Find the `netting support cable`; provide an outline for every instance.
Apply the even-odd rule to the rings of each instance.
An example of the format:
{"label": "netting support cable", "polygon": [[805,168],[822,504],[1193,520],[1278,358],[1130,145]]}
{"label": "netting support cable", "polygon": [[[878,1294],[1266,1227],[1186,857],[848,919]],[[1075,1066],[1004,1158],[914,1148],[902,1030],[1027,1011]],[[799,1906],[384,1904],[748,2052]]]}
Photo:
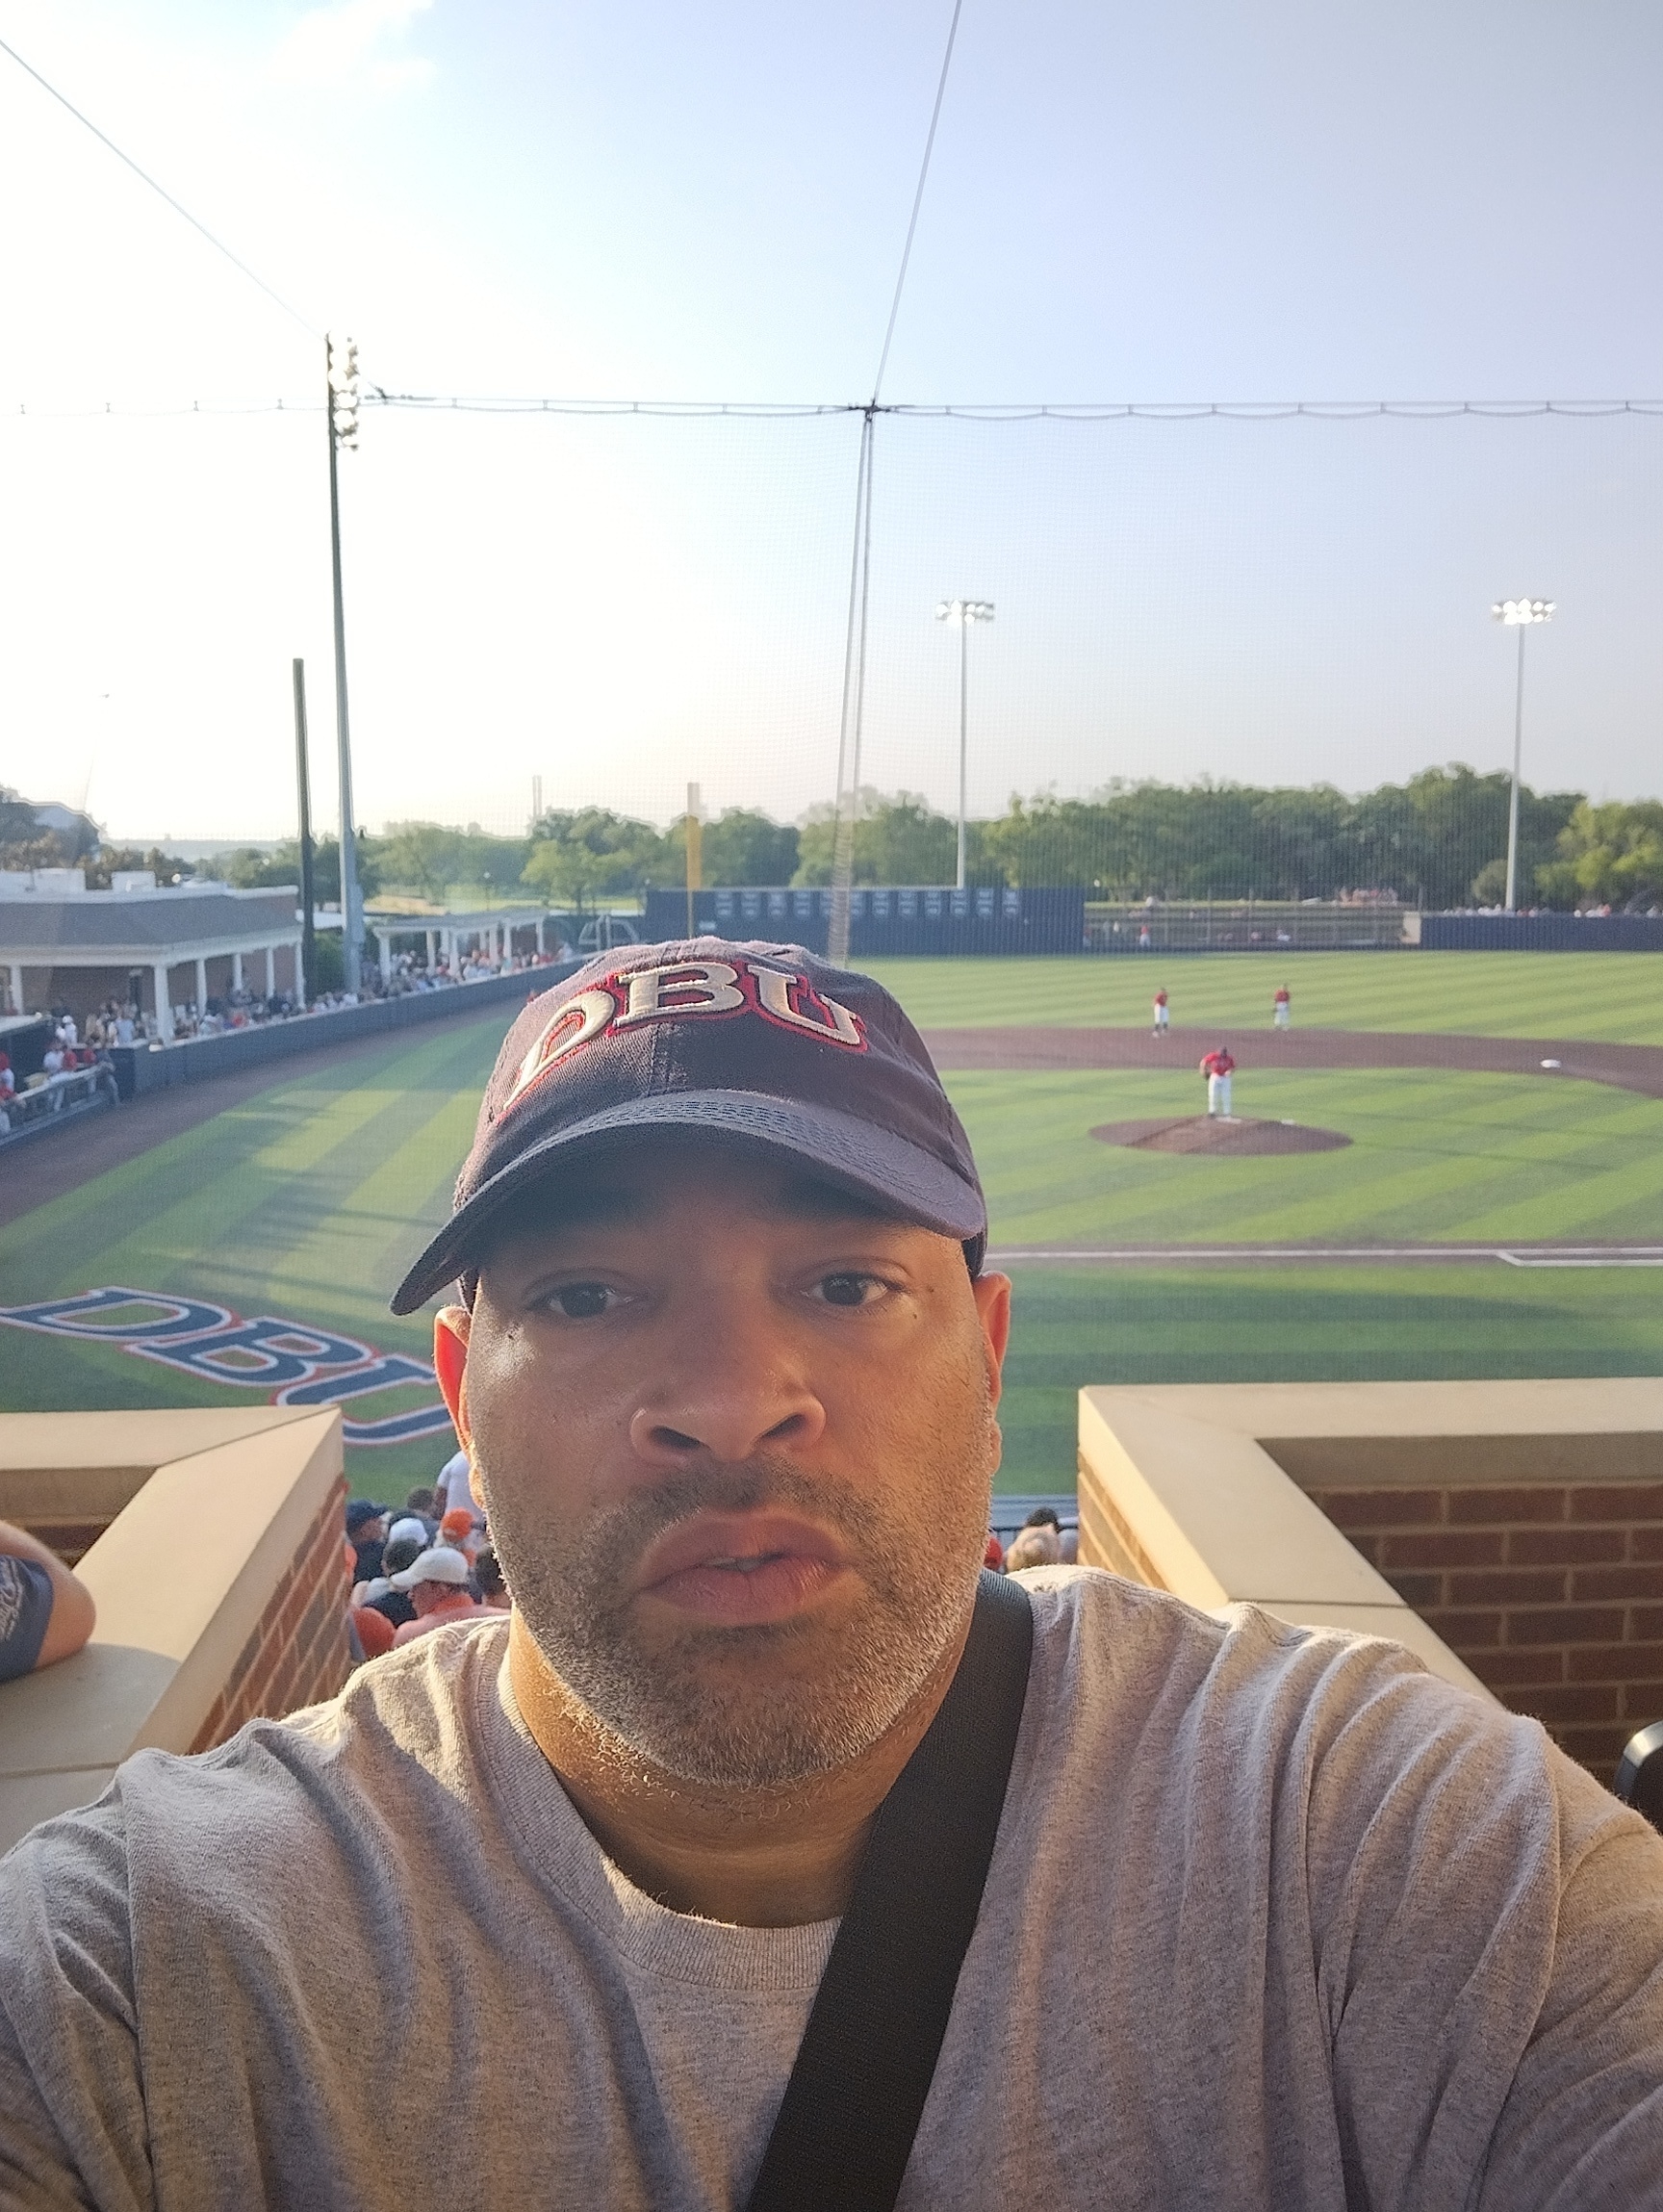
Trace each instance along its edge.
{"label": "netting support cable", "polygon": [[856,823],[858,810],[869,601],[872,483],[876,420],[881,408],[881,392],[894,336],[944,99],[963,0],[955,0],[900,264],[871,396],[862,412],[856,515],[840,721],[829,940],[829,956],[840,965],[848,959]]}
{"label": "netting support cable", "polygon": [[[1133,421],[1182,424],[1215,420],[1249,424],[1292,420],[1343,423],[1381,418],[1424,423],[1463,417],[1507,420],[1552,416],[1567,419],[1663,416],[1663,399],[1389,401],[877,403],[857,400],[821,402],[686,401],[423,395],[391,392],[371,385],[363,390],[360,407],[432,412],[590,418],[632,417],[681,420],[781,421],[871,414],[898,419],[944,419],[993,425],[1039,421],[1086,424]],[[197,399],[170,404],[126,404],[109,400],[74,405],[6,402],[4,415],[33,419],[168,419],[193,414],[217,417],[317,412],[319,402],[306,397],[264,399]]]}
{"label": "netting support cable", "polygon": [[0,51],[8,56],[208,243],[285,314],[317,340],[323,335],[248,266],[11,45],[0,39]]}
{"label": "netting support cable", "polygon": [[847,963],[849,949],[855,830],[859,793],[870,566],[872,480],[876,409],[864,412],[860,440],[840,721],[828,955],[835,964]]}
{"label": "netting support cable", "polygon": [[871,404],[877,406],[894,335],[947,84],[963,0],[955,0],[940,73],[896,283],[874,383]]}

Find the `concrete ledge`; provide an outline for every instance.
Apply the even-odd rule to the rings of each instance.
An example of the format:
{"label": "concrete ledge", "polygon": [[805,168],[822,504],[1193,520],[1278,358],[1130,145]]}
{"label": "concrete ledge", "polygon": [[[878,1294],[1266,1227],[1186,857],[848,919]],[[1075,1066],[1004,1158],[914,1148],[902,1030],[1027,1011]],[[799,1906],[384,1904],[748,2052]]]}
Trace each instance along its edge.
{"label": "concrete ledge", "polygon": [[[1267,1421],[1278,1434],[1334,1439],[1351,1425],[1381,1428],[1380,1409],[1357,1407],[1367,1386],[1087,1388],[1079,1396],[1079,1478],[1082,1559],[1164,1587],[1206,1610],[1249,1601],[1293,1625],[1340,1626],[1394,1638],[1413,1648],[1434,1673],[1480,1695],[1491,1695],[1480,1680],[1362,1556],[1274,1459],[1259,1434]],[[1400,1387],[1419,1403],[1418,1427],[1427,1426],[1418,1385]],[[1304,1400],[1305,1389],[1323,1394],[1320,1406]]]}
{"label": "concrete ledge", "polygon": [[[78,1563],[99,1610],[94,1638],[74,1658],[0,1687],[0,1851],[40,1819],[97,1795],[120,1761],[144,1745],[184,1752],[196,1743],[230,1681],[249,1670],[252,1652],[293,1582],[295,1560],[318,1554],[318,1530],[328,1531],[343,1481],[342,1418],[337,1408],[0,1417],[0,1515],[38,1529],[48,1541],[55,1517],[91,1522],[113,1504],[115,1515]],[[315,1594],[296,1585],[290,1607]]]}

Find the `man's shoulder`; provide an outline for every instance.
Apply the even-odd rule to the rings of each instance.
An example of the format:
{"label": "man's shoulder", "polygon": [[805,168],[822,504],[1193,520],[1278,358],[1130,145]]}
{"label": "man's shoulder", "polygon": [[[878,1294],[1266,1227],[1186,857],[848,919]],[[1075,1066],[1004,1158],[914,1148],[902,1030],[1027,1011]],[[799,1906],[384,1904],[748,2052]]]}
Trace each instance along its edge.
{"label": "man's shoulder", "polygon": [[0,1881],[66,1878],[85,1853],[120,1852],[135,1881],[190,1887],[209,1865],[236,1866],[243,1883],[265,1854],[287,1865],[307,1841],[350,1832],[391,1834],[420,1814],[422,1795],[452,1798],[469,1790],[475,1755],[475,1717],[494,1694],[505,1638],[501,1628],[473,1627],[469,1633],[432,1634],[360,1666],[336,1698],[283,1717],[252,1720],[223,1745],[193,1756],[144,1749],[124,1762],[96,1804],[48,1820],[23,1839],[4,1864]]}
{"label": "man's shoulder", "polygon": [[1148,1757],[1173,1773],[1195,1762],[1209,1766],[1232,1748],[1255,1776],[1298,1770],[1309,1788],[1340,1752],[1354,1760],[1361,1744],[1383,1771],[1424,1756],[1429,1742],[1442,1744],[1452,1758],[1482,1745],[1502,1762],[1539,1762],[1548,1748],[1540,1729],[1485,1697],[1436,1677],[1414,1652],[1390,1639],[1329,1627],[1291,1624],[1249,1603],[1205,1611],[1172,1595],[1089,1567],[1050,1567],[1020,1575],[1036,1608],[1036,1731],[1100,1762]]}

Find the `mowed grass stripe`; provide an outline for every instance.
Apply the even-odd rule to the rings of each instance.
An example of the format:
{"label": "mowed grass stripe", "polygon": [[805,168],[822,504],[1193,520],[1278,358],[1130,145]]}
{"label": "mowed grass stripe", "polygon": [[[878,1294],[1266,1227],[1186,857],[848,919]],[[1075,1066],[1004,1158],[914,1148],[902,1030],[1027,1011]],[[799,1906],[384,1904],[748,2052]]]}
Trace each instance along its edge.
{"label": "mowed grass stripe", "polygon": [[342,1325],[368,1301],[380,1307],[377,1324],[381,1341],[397,1348],[426,1352],[431,1325],[423,1314],[399,1320],[385,1311],[386,1301],[427,1241],[448,1216],[455,1174],[471,1141],[476,1108],[471,1094],[444,1101],[405,1139],[346,1190],[329,1215],[273,1262],[269,1278],[272,1299],[287,1299],[291,1310],[341,1317]]}
{"label": "mowed grass stripe", "polygon": [[[287,1293],[294,1317],[346,1326],[369,1312],[381,1335],[421,1340],[426,1332],[397,1328],[384,1304],[397,1280],[386,1264],[387,1248],[420,1248],[427,1220],[444,1218],[451,1181],[465,1152],[473,1122],[469,1093],[422,1080],[409,1088],[394,1090],[384,1082],[373,1094],[377,1110],[371,1118],[324,1115],[333,1142],[316,1151],[306,1171],[278,1173],[258,1166],[269,1147],[262,1147],[237,1183],[234,1199],[236,1241],[206,1274],[225,1287],[209,1293],[238,1306],[258,1296],[272,1303]],[[369,1211],[359,1194],[373,1180],[384,1211],[372,1236],[364,1234]],[[401,1154],[406,1182],[400,1195],[382,1170]],[[389,1201],[397,1208],[391,1221],[383,1215]]]}
{"label": "mowed grass stripe", "polygon": [[1480,1074],[1423,1076],[1412,1071],[1269,1072],[1239,1087],[1238,1105],[1257,1115],[1342,1130],[1355,1141],[1346,1151],[1266,1158],[1164,1155],[1106,1145],[1088,1136],[1098,1122],[1194,1114],[1199,1098],[1184,1077],[1145,1071],[1008,1073],[975,1071],[947,1078],[981,1160],[997,1241],[1011,1243],[1317,1239],[1491,1238],[1504,1209],[1507,1238],[1663,1234],[1663,1104],[1598,1085]]}
{"label": "mowed grass stripe", "polygon": [[1366,953],[1088,956],[999,960],[880,960],[864,964],[903,1003],[920,1027],[1048,1026],[1147,1027],[1154,989],[1164,984],[1186,1045],[1200,1025],[1240,1033],[1269,1028],[1274,988],[1288,983],[1296,1027],[1567,1039],[1663,1044],[1663,954],[1384,951]]}
{"label": "mowed grass stripe", "polygon": [[1519,1273],[1493,1265],[1441,1269],[1313,1267],[1291,1271],[1017,1267],[1011,1342],[1000,1418],[1007,1445],[997,1487],[1011,1491],[1072,1487],[1078,1389],[1087,1385],[1663,1375],[1663,1300],[1636,1295],[1633,1276],[1595,1273],[1572,1276]]}
{"label": "mowed grass stripe", "polygon": [[[469,1034],[426,1038],[414,1049],[403,1042],[371,1070],[364,1092],[330,1084],[321,1096],[314,1080],[261,1094],[13,1223],[0,1235],[0,1276],[13,1299],[24,1274],[32,1296],[127,1278],[140,1287],[190,1289],[242,1308],[264,1298],[277,1257],[335,1213],[353,1187],[431,1120],[444,1119],[446,1149],[462,1101],[481,1084],[500,1033],[498,1023],[469,1024]],[[281,1150],[294,1132],[318,1119],[332,1133],[328,1148],[308,1147],[312,1165],[305,1172],[256,1169],[255,1160]],[[447,1187],[466,1141],[443,1167],[435,1154],[429,1181]],[[373,1114],[337,1115],[338,1095],[373,1102]],[[338,1296],[331,1309],[342,1320],[345,1306]]]}

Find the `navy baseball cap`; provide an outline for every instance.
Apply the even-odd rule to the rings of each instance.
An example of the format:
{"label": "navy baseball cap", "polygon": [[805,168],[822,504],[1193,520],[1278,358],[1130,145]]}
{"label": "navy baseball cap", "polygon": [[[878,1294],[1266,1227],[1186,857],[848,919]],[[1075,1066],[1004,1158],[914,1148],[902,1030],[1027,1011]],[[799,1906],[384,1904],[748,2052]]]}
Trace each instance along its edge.
{"label": "navy baseball cap", "polygon": [[980,1269],[986,1242],[986,1208],[968,1141],[918,1033],[893,997],[873,980],[794,946],[706,938],[612,949],[528,1004],[509,1031],[485,1092],[471,1150],[455,1187],[452,1217],[399,1285],[391,1310],[407,1315],[452,1282],[472,1276],[510,1201],[657,1130],[696,1132],[744,1144],[800,1164],[880,1209],[962,1242],[973,1273]]}

